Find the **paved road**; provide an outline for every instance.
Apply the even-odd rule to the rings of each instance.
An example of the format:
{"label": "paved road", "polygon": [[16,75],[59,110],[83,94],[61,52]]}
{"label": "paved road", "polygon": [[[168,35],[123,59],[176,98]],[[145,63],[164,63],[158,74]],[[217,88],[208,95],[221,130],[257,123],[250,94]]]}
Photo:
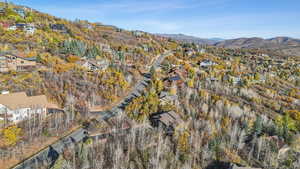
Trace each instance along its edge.
{"label": "paved road", "polygon": [[[89,136],[87,130],[80,128],[73,132],[69,135],[62,138],[55,143],[42,150],[29,158],[18,164],[17,166],[13,167],[13,169],[31,169],[38,168],[38,165],[46,162],[46,163],[50,164],[55,161],[62,152],[65,147],[70,146],[74,146],[74,144],[79,142],[83,140]],[[138,82],[135,86],[130,94],[122,100],[119,104],[115,106],[110,110],[98,112],[101,116],[96,120],[100,121],[107,120],[123,112],[124,108],[135,98],[142,95],[141,94],[149,84],[152,76],[150,72],[145,74],[143,79]],[[156,70],[164,60],[166,56],[173,54],[169,51],[167,51],[163,54],[158,56],[156,60],[152,63],[152,67]]]}
{"label": "paved road", "polygon": [[[100,121],[110,119],[110,118],[115,116],[120,113],[123,112],[124,108],[135,98],[141,96],[141,94],[149,84],[152,76],[150,72],[145,74],[144,73],[144,78],[138,82],[132,90],[130,94],[129,94],[118,104],[111,109],[112,110],[97,112],[102,115],[101,116],[99,119],[96,120]],[[158,56],[156,60],[152,63],[152,67],[155,69],[157,69],[164,60],[166,56],[168,56],[172,54],[173,53],[168,51],[163,54]]]}

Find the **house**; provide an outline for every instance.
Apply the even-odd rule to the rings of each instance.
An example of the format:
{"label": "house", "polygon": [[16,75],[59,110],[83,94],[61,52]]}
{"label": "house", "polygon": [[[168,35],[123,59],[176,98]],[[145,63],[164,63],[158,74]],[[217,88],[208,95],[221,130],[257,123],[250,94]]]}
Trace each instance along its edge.
{"label": "house", "polygon": [[6,10],[4,7],[0,7],[0,15],[4,15],[5,14]]}
{"label": "house", "polygon": [[83,63],[82,66],[91,71],[93,71],[98,70],[98,66],[96,62],[88,60],[85,61],[81,63]]}
{"label": "house", "polygon": [[37,65],[36,60],[35,58],[25,58],[10,54],[6,54],[1,56],[0,57],[0,71],[1,73],[5,73],[11,71],[27,71],[35,69]]}
{"label": "house", "polygon": [[14,31],[17,30],[17,26],[13,25],[11,26],[10,27],[9,25],[8,30]]}
{"label": "house", "polygon": [[207,68],[215,65],[218,64],[210,60],[205,59],[207,60],[202,60],[204,61],[200,62],[200,67],[205,68]]}
{"label": "house", "polygon": [[21,8],[13,8],[13,11],[17,13],[17,14],[23,18],[25,18],[26,14],[25,10]]}
{"label": "house", "polygon": [[184,73],[177,71],[175,67],[174,69],[169,72],[169,76],[163,79],[164,85],[165,86],[167,87],[168,85],[169,87],[172,86],[176,85],[178,87],[183,87],[184,85],[184,77],[187,77],[184,74]]}
{"label": "house", "polygon": [[170,77],[166,80],[171,81],[177,81],[181,80],[180,76],[178,75]]}
{"label": "house", "polygon": [[10,122],[16,123],[29,118],[33,116],[34,115],[42,115],[40,116],[44,117],[48,114],[47,113],[55,112],[55,110],[61,110],[56,105],[49,102],[48,101],[45,95],[33,96],[27,96],[25,92],[13,93],[6,92],[2,92],[0,96],[0,119]]}
{"label": "house", "polygon": [[109,64],[110,63],[106,60],[97,61],[93,60],[85,60],[81,62],[81,65],[87,69],[91,71],[100,70],[106,70],[108,68]]}
{"label": "house", "polygon": [[142,48],[145,52],[149,52],[149,48],[148,45],[144,44],[140,46],[142,47]]}
{"label": "house", "polygon": [[183,83],[184,83],[180,76],[181,75],[176,74],[175,75],[171,75],[171,76],[164,79],[164,82],[165,86],[173,86],[171,85],[177,84],[177,86],[182,84]]}
{"label": "house", "polygon": [[52,30],[64,30],[65,28],[64,24],[51,24],[50,27]]}
{"label": "house", "polygon": [[111,45],[100,43],[99,46],[101,50],[101,51],[109,53],[111,53],[112,55],[113,51],[110,46]]}
{"label": "house", "polygon": [[161,104],[163,105],[167,105],[165,104],[169,103],[176,104],[174,103],[178,100],[178,96],[176,95],[172,95],[168,92],[161,92],[159,96]]}
{"label": "house", "polygon": [[195,52],[191,49],[187,50],[185,50],[186,55],[188,56],[192,56],[194,53]]}
{"label": "house", "polygon": [[36,29],[34,25],[32,24],[27,24],[29,25],[25,25],[23,29],[24,33],[25,31],[27,35],[33,35],[35,33]]}
{"label": "house", "polygon": [[50,27],[53,31],[55,31],[63,33],[67,33],[68,31],[67,27],[63,24],[51,24]]}
{"label": "house", "polygon": [[206,78],[206,81],[209,82],[215,82],[220,81],[216,78],[214,77],[210,77]]}
{"label": "house", "polygon": [[152,126],[155,127],[160,127],[164,128],[167,132],[168,134],[172,135],[174,131],[174,128],[179,125],[183,123],[184,122],[178,114],[174,111],[169,111],[167,112],[161,112],[155,113],[150,116],[150,121]]}
{"label": "house", "polygon": [[109,67],[110,63],[108,60],[104,59],[100,60],[97,60],[96,62],[98,66],[99,69],[101,70],[105,70]]}
{"label": "house", "polygon": [[199,49],[198,48],[198,52],[201,54],[203,54],[207,51],[203,48]]}
{"label": "house", "polygon": [[145,33],[141,31],[133,31],[133,35],[137,37],[142,37]]}
{"label": "house", "polygon": [[238,85],[236,84],[241,84],[242,80],[240,77],[237,77],[231,76],[229,77],[231,82],[233,83],[231,84]]}
{"label": "house", "polygon": [[92,30],[93,28],[94,27],[90,24],[84,24],[83,27],[87,29]]}
{"label": "house", "polygon": [[16,28],[22,30],[27,26],[27,24],[23,23],[18,23],[14,26],[18,27]]}

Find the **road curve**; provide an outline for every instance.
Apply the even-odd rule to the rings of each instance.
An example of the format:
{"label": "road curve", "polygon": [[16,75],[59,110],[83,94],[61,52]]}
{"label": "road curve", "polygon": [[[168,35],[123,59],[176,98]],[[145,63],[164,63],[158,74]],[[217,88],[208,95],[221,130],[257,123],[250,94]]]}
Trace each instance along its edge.
{"label": "road curve", "polygon": [[[10,169],[31,169],[38,168],[39,164],[46,164],[44,163],[50,164],[54,162],[63,151],[65,147],[73,146],[77,143],[83,140],[89,136],[87,131],[83,128],[79,128],[70,134],[60,139],[53,144],[38,152],[34,155],[24,160],[15,166]],[[96,120],[100,121],[107,120],[123,112],[124,108],[135,98],[141,96],[141,94],[146,88],[149,84],[152,76],[150,72],[145,74],[143,79],[138,82],[137,83],[130,94],[125,97],[122,101],[111,109],[106,111],[95,112],[101,114],[101,117]],[[157,57],[152,64],[152,68],[157,69],[160,65],[164,60],[166,56],[172,55],[172,51],[167,51]]]}

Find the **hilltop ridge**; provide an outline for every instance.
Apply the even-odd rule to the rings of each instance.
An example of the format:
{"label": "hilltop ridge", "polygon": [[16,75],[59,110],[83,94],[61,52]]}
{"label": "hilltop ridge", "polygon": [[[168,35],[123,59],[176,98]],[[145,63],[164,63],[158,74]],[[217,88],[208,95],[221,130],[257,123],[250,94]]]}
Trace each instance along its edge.
{"label": "hilltop ridge", "polygon": [[259,38],[255,37],[257,38],[241,38],[223,41],[213,44],[218,47],[233,48],[257,48],[269,50],[272,50],[284,55],[287,55],[300,56],[300,39],[296,39],[288,37],[278,37],[267,39]]}
{"label": "hilltop ridge", "polygon": [[194,43],[202,45],[209,45],[219,47],[235,49],[241,48],[254,49],[272,50],[273,52],[277,52],[278,54],[285,55],[300,56],[300,39],[297,39],[289,37],[277,37],[265,39],[260,37],[244,38],[228,39],[214,38],[208,39],[195,37],[193,36],[189,36],[182,34],[158,34],[158,35],[176,40],[183,42],[190,43]]}

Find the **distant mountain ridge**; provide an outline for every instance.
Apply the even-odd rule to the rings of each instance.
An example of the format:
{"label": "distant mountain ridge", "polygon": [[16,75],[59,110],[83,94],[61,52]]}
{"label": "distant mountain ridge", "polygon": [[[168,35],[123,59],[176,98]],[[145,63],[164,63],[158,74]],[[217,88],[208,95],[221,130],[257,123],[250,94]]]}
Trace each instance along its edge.
{"label": "distant mountain ridge", "polygon": [[256,37],[252,38],[242,38],[227,40],[215,43],[214,46],[218,47],[231,48],[235,49],[238,48],[256,48],[260,49],[271,50],[280,53],[284,55],[289,55],[300,56],[300,39],[298,39],[287,37],[278,37],[267,39],[260,38]]}
{"label": "distant mountain ridge", "polygon": [[225,39],[217,38],[208,38],[210,39],[205,38],[201,38],[193,36],[186,35],[182,34],[156,34],[163,37],[169,38],[183,42],[190,43],[195,43],[205,45],[213,45],[218,42],[222,41]]}
{"label": "distant mountain ridge", "polygon": [[300,45],[300,39],[296,39],[288,37],[278,37],[267,39],[266,39],[255,37],[251,38],[241,38],[226,40],[215,43],[214,45],[219,47],[234,48],[259,48],[263,47],[265,48],[285,45],[290,46],[296,46]]}
{"label": "distant mountain ridge", "polygon": [[245,38],[229,39],[227,40],[219,38],[210,38],[208,39],[185,35],[183,34],[158,34],[158,35],[176,40],[183,42],[200,44],[203,45],[210,45],[218,47],[228,48],[232,48],[234,49],[239,48],[258,49],[271,50],[275,52],[279,53],[283,55],[287,55],[300,56],[300,39],[293,38],[289,37],[277,37],[266,39],[257,37],[249,38]]}

